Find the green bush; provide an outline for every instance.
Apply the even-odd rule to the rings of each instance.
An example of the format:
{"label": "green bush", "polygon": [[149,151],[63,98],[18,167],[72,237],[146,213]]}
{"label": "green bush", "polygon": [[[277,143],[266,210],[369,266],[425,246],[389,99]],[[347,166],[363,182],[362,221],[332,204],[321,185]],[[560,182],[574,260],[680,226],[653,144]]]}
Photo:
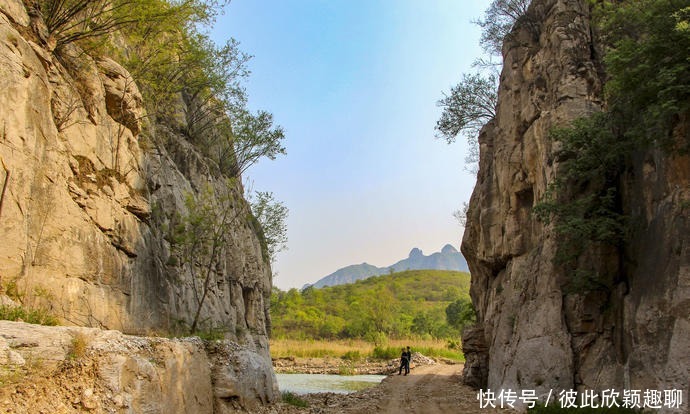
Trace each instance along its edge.
{"label": "green bush", "polygon": [[362,356],[360,351],[356,350],[352,351],[351,349],[351,351],[347,351],[342,357],[342,359],[352,361],[358,361],[362,359]]}
{"label": "green bush", "polygon": [[614,119],[609,113],[596,113],[588,117],[577,119],[568,127],[551,130],[550,138],[561,143],[555,156],[560,163],[558,174],[548,187],[546,193],[533,210],[536,218],[546,224],[551,224],[559,238],[554,263],[564,268],[571,277],[565,288],[573,293],[609,288],[609,275],[601,274],[594,268],[587,267],[592,263],[583,264],[580,259],[584,253],[599,248],[618,249],[624,242],[629,232],[629,219],[623,211],[620,186],[620,178],[625,170],[629,158],[635,146],[630,140],[621,139],[613,127]]}
{"label": "green bush", "polygon": [[443,358],[459,362],[464,362],[465,360],[464,356],[461,349],[443,349],[427,347],[417,347],[412,349],[413,353],[418,352],[425,356],[433,358]]}
{"label": "green bush", "polygon": [[221,329],[215,329],[211,329],[202,331],[196,331],[192,336],[197,336],[201,339],[207,341],[212,341],[221,340],[225,339],[225,331]]}
{"label": "green bush", "polygon": [[309,406],[308,402],[302,398],[295,394],[291,392],[283,392],[281,395],[283,402],[296,407],[305,408]]}
{"label": "green bush", "polygon": [[397,358],[401,356],[402,350],[396,347],[375,347],[372,352],[372,358],[382,360],[388,360]]}
{"label": "green bush", "polygon": [[20,306],[10,306],[2,305],[0,308],[0,320],[19,321],[27,322],[25,323],[53,326],[58,325],[58,320],[46,310],[41,308],[35,309],[26,309]]}
{"label": "green bush", "polygon": [[686,133],[683,140],[676,141],[670,132],[679,120],[679,116],[690,112],[690,62],[687,58],[690,53],[690,11],[687,0],[639,0],[619,2],[605,1],[597,3],[594,15],[606,46],[604,61],[608,78],[605,87],[609,112],[616,117],[616,127],[620,129],[620,135],[630,140],[652,143],[668,150],[678,150],[686,152],[690,149],[690,136]]}

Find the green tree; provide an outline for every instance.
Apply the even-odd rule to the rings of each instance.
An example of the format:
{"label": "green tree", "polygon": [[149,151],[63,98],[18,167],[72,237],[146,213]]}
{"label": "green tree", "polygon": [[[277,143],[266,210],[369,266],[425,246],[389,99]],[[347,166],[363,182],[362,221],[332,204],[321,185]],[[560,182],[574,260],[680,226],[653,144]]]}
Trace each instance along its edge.
{"label": "green tree", "polygon": [[282,143],[284,139],[284,132],[281,126],[274,126],[273,115],[265,111],[259,111],[254,114],[244,108],[239,108],[231,113],[233,133],[233,150],[236,161],[233,175],[237,177],[263,157],[273,160],[279,155],[286,155],[286,150]]}
{"label": "green tree", "polygon": [[605,86],[606,97],[613,123],[612,127],[624,137],[637,142],[653,142],[667,149],[690,150],[690,134],[684,134],[685,140],[678,143],[670,132],[681,116],[690,113],[690,31],[689,27],[690,11],[687,0],[637,0],[621,2],[603,1],[595,11],[603,39],[608,46],[604,58],[608,79]]}
{"label": "green tree", "polygon": [[498,71],[496,67],[502,64],[493,63],[491,56],[502,56],[502,47],[505,40],[519,21],[524,22],[532,31],[537,31],[537,25],[529,18],[528,9],[531,0],[493,0],[484,15],[483,19],[474,22],[482,28],[480,44],[490,59],[478,59],[474,66],[490,70],[489,75],[476,74],[472,75],[464,74],[461,81],[451,89],[449,94],[444,93],[444,97],[437,102],[437,106],[443,108],[442,114],[436,124],[437,138],[442,138],[450,144],[462,133],[468,141],[468,153],[465,160],[469,172],[476,174],[478,170],[479,152],[478,136],[481,129],[486,123],[495,117],[498,96]]}
{"label": "green tree", "polygon": [[449,329],[445,322],[445,316],[443,308],[434,307],[427,310],[416,312],[412,322],[411,331],[419,335],[430,336],[435,338],[448,337],[449,335]]}
{"label": "green tree", "polygon": [[491,55],[501,56],[504,41],[509,35],[517,22],[525,19],[527,15],[527,9],[532,0],[493,0],[485,13],[483,20],[478,20],[474,22],[482,28],[482,33],[480,43],[484,50]]}
{"label": "green tree", "polygon": [[419,335],[432,334],[434,330],[434,322],[428,313],[428,312],[417,312],[413,319],[411,328],[412,332],[413,332]]}
{"label": "green tree", "polygon": [[466,326],[476,321],[476,313],[473,305],[471,301],[466,299],[459,299],[447,306],[445,310],[446,320],[449,325],[461,331]]}
{"label": "green tree", "polygon": [[497,81],[494,75],[483,76],[479,74],[469,75],[464,74],[461,82],[451,88],[450,94],[444,94],[443,98],[437,102],[437,106],[443,108],[442,114],[436,124],[437,138],[443,138],[448,144],[453,143],[458,135],[462,133],[467,138],[469,145],[469,151],[465,161],[470,166],[470,171],[476,173],[476,165],[479,160],[479,153],[478,136],[481,129],[487,122],[495,117],[497,101]]}
{"label": "green tree", "polygon": [[436,127],[440,137],[450,143],[454,142],[458,134],[465,132],[474,137],[487,121],[495,117],[497,100],[496,78],[492,75],[486,78],[478,74],[473,75],[463,75],[462,81],[452,88],[449,95],[444,93],[444,97],[436,103],[444,109],[440,118],[437,122]]}
{"label": "green tree", "polygon": [[369,331],[381,332],[387,335],[392,334],[399,307],[399,303],[393,294],[386,287],[380,286],[370,291],[364,298],[363,305],[365,312],[365,318]]}
{"label": "green tree", "polygon": [[261,226],[261,230],[260,234],[265,245],[267,256],[272,263],[275,260],[276,254],[287,248],[287,227],[286,220],[289,212],[288,208],[274,198],[273,193],[269,192],[256,192],[254,197],[250,198],[250,203],[252,212]]}

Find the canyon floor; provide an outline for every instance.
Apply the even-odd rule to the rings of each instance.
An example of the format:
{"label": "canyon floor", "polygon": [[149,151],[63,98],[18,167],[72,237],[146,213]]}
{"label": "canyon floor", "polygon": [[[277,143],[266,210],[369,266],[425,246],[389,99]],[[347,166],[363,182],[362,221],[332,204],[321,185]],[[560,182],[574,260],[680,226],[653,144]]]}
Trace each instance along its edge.
{"label": "canyon floor", "polygon": [[310,405],[304,409],[282,403],[270,408],[276,410],[268,412],[294,414],[301,413],[320,414],[361,413],[374,414],[413,413],[436,414],[453,412],[462,413],[480,413],[485,414],[500,411],[479,408],[475,390],[461,384],[462,364],[451,365],[442,363],[432,365],[422,365],[413,368],[408,376],[394,374],[387,377],[379,385],[359,392],[348,394],[320,393],[301,396]]}

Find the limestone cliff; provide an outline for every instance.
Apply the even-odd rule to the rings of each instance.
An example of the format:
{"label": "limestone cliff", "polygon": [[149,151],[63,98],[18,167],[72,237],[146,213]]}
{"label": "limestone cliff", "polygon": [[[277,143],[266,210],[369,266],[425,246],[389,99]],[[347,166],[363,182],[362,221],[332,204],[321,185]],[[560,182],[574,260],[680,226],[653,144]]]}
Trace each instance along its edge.
{"label": "limestone cliff", "polygon": [[[218,189],[227,185],[217,166],[171,129],[163,146],[142,139],[145,117],[144,104],[135,79],[119,64],[106,56],[95,58],[75,46],[65,45],[58,57],[45,37],[41,15],[30,13],[22,0],[0,0],[0,185],[3,189],[0,211],[0,286],[18,296],[25,306],[49,308],[64,324],[120,330],[126,333],[170,332],[190,325],[196,309],[194,279],[171,258],[170,228],[175,225],[175,218],[186,213],[185,196],[198,193],[207,183]],[[230,187],[237,219],[224,248],[222,263],[217,266],[200,318],[203,329],[218,329],[266,363],[262,378],[270,399],[275,397],[275,385],[268,352],[269,302],[271,283],[271,267],[263,252],[258,229],[248,210],[241,183],[237,182]]]}
{"label": "limestone cliff", "polygon": [[[637,220],[633,233],[622,249],[586,252],[588,262],[615,275],[611,291],[571,292],[564,289],[569,276],[553,263],[558,241],[552,228],[538,221],[532,213],[558,169],[553,140],[546,139],[550,128],[602,109],[602,71],[597,40],[592,29],[588,2],[583,0],[534,0],[529,9],[530,17],[518,25],[503,50],[504,65],[500,80],[497,116],[480,132],[480,166],[476,186],[471,199],[462,247],[472,274],[471,295],[478,313],[478,326],[465,332],[466,380],[474,385],[494,389],[536,389],[541,396],[553,389],[630,389],[683,390],[686,397],[690,392],[690,226],[688,204],[690,197],[690,157],[647,149],[633,155],[633,163],[621,180],[623,210]],[[687,128],[675,131],[687,135]]]}
{"label": "limestone cliff", "polygon": [[265,387],[272,374],[270,363],[251,350],[231,342],[203,343],[198,337],[173,339],[127,336],[120,332],[78,327],[48,327],[0,320],[0,364],[3,368],[3,386],[0,390],[0,411],[15,413],[69,413],[84,412],[107,413],[227,413],[249,410],[260,413],[262,403],[272,401],[277,390]]}

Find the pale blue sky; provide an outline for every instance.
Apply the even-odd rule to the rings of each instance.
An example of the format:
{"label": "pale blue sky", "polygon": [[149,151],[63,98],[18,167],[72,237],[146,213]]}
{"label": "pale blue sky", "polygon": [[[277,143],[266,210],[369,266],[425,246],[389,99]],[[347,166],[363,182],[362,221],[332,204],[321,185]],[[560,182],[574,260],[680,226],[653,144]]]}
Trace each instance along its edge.
{"label": "pale blue sky", "polygon": [[470,198],[475,178],[463,170],[466,146],[462,140],[450,146],[434,137],[434,127],[440,111],[435,102],[468,71],[481,52],[478,46],[479,28],[469,21],[480,17],[490,1],[440,0],[232,0],[224,15],[219,17],[212,34],[218,43],[234,36],[245,52],[255,56],[248,65],[252,73],[246,85],[251,109],[267,109],[285,129],[287,155],[274,161],[266,160],[250,168],[245,175],[255,190],[270,191],[290,209],[288,223],[289,250],[277,255],[274,284],[283,289],[309,284],[346,265],[366,262],[378,266],[390,265],[418,246],[428,255],[450,242],[458,249],[463,230],[451,214]]}

